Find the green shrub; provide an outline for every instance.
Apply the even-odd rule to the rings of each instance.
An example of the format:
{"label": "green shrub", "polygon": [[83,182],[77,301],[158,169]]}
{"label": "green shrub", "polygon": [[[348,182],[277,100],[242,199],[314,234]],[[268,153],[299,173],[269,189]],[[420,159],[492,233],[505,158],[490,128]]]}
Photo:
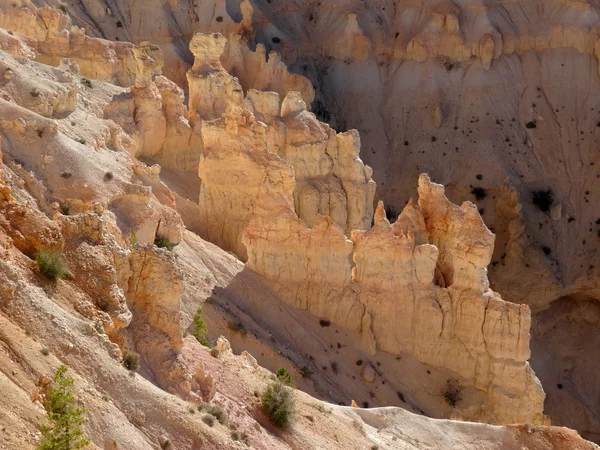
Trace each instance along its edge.
{"label": "green shrub", "polygon": [[206,414],[202,417],[202,421],[211,427],[213,427],[215,423],[215,417],[210,414]]}
{"label": "green shrub", "polygon": [[472,187],[471,192],[472,196],[473,194],[477,200],[482,200],[486,198],[487,197],[487,193],[485,189],[485,188],[477,186],[476,187]]}
{"label": "green shrub", "polygon": [[175,246],[167,237],[156,235],[154,243],[157,247],[161,248],[165,248],[170,251],[172,251]]}
{"label": "green shrub", "polygon": [[202,409],[207,413],[212,416],[216,418],[220,424],[225,425],[227,424],[227,413],[224,407],[217,405],[213,405],[207,404],[209,405],[203,405]]}
{"label": "green shrub", "polygon": [[136,234],[135,229],[132,229],[129,238],[129,242],[130,246],[135,246],[133,245],[137,244],[137,238]]}
{"label": "green shrub", "polygon": [[246,336],[247,332],[244,325],[241,321],[235,320],[237,321],[232,321],[228,323],[228,327],[232,333],[237,334],[235,333],[239,333]]}
{"label": "green shrub", "polygon": [[123,355],[123,360],[122,365],[128,370],[136,372],[140,369],[139,355],[137,353],[126,350]]}
{"label": "green shrub", "polygon": [[40,272],[50,279],[55,280],[66,277],[69,272],[60,252],[55,250],[47,249],[39,249],[39,250],[36,256],[36,260]]}
{"label": "green shrub", "polygon": [[534,129],[538,126],[537,125],[536,121],[530,121],[526,123],[526,128],[529,129]]}
{"label": "green shrub", "polygon": [[70,215],[70,209],[69,205],[65,203],[61,203],[60,205],[61,213],[66,216]]}
{"label": "green shrub", "polygon": [[276,375],[277,379],[278,380],[285,384],[290,385],[291,383],[292,377],[291,375],[285,368],[281,367],[276,371]]}
{"label": "green shrub", "polygon": [[248,434],[245,432],[241,432],[237,430],[232,430],[231,432],[231,436],[232,440],[237,441],[243,442],[244,444],[248,445],[249,439]]}
{"label": "green shrub", "polygon": [[269,384],[263,393],[261,397],[262,410],[269,418],[274,425],[280,428],[285,429],[291,426],[293,421],[295,405],[292,390],[280,381],[276,381]]}
{"label": "green shrub", "polygon": [[58,7],[64,14],[68,14],[69,12],[69,6],[67,4],[61,3],[58,6]]}
{"label": "green shrub", "polygon": [[45,356],[49,356],[50,353],[48,348],[43,348],[41,351],[41,353]]}
{"label": "green shrub", "polygon": [[194,316],[193,321],[193,330],[192,335],[203,345],[208,347],[208,343],[206,339],[207,332],[207,328],[203,318],[203,311],[199,307]]}
{"label": "green shrub", "polygon": [[533,191],[532,196],[533,194],[533,204],[537,206],[543,212],[549,212],[551,207],[554,202],[554,195],[551,189],[541,190]]}
{"label": "green shrub", "polygon": [[446,401],[450,406],[455,407],[458,402],[462,399],[462,393],[463,387],[459,384],[457,380],[453,379],[449,379],[447,382],[446,388],[443,394]]}
{"label": "green shrub", "polygon": [[83,432],[80,427],[85,423],[85,409],[75,407],[76,399],[71,389],[74,383],[74,379],[65,375],[68,369],[65,365],[61,365],[57,370],[53,379],[50,390],[44,402],[44,406],[46,410],[48,419],[52,425],[42,425],[41,429],[42,435],[42,439],[36,450],[62,450],[66,449],[73,450],[80,449],[86,447],[90,442]]}

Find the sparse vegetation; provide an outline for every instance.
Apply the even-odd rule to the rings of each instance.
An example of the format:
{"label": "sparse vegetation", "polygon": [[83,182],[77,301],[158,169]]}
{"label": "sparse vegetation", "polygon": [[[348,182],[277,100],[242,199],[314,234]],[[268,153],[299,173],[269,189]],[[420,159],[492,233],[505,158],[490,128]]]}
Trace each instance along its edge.
{"label": "sparse vegetation", "polygon": [[39,97],[41,93],[39,91],[37,88],[33,88],[30,92],[30,95],[34,98],[35,98]]}
{"label": "sparse vegetation", "polygon": [[302,378],[310,378],[310,377],[313,373],[313,372],[308,366],[307,364],[300,369],[300,373]]}
{"label": "sparse vegetation", "polygon": [[86,78],[82,78],[80,83],[87,87],[91,89],[93,88],[92,81]]}
{"label": "sparse vegetation", "polygon": [[529,129],[534,129],[538,126],[537,125],[536,121],[530,121],[526,123],[526,128]]}
{"label": "sparse vegetation", "polygon": [[242,442],[248,446],[249,438],[246,432],[241,432],[237,430],[232,430],[231,433],[231,437],[234,441],[238,441]]}
{"label": "sparse vegetation", "polygon": [[551,207],[554,202],[554,195],[551,189],[541,190],[533,191],[532,196],[532,200],[533,204],[537,206],[542,212],[549,212]]}
{"label": "sparse vegetation", "polygon": [[130,371],[137,372],[140,367],[139,356],[137,353],[126,350],[123,355],[123,361],[122,363],[125,368]]}
{"label": "sparse vegetation", "polygon": [[41,353],[45,356],[49,356],[50,353],[48,348],[43,348],[41,351]]}
{"label": "sparse vegetation", "polygon": [[202,421],[211,427],[213,427],[215,423],[216,420],[215,417],[210,414],[206,414],[202,417]]}
{"label": "sparse vegetation", "polygon": [[66,216],[68,216],[70,213],[70,209],[69,205],[65,203],[61,203],[60,205],[61,213]]}
{"label": "sparse vegetation", "polygon": [[471,192],[471,194],[475,196],[476,200],[480,201],[486,198],[487,194],[486,190],[482,187],[476,186],[478,187],[472,187]]}
{"label": "sparse vegetation", "polygon": [[203,311],[199,307],[194,316],[193,321],[193,331],[192,333],[198,342],[205,346],[208,346],[208,343],[206,339],[207,332],[207,328],[203,318]]}
{"label": "sparse vegetation", "polygon": [[132,229],[129,236],[129,242],[130,246],[135,246],[133,245],[137,244],[137,238],[136,234],[135,229]]}
{"label": "sparse vegetation", "polygon": [[68,14],[69,12],[69,6],[67,4],[61,3],[58,6],[58,7],[64,14]]}
{"label": "sparse vegetation", "polygon": [[288,386],[279,381],[274,381],[267,386],[261,397],[262,410],[269,418],[274,425],[280,428],[285,429],[289,428],[293,422],[295,404],[292,391]]}
{"label": "sparse vegetation", "polygon": [[106,172],[103,178],[104,181],[107,182],[112,181],[114,177],[113,173],[109,171],[110,172]]}
{"label": "sparse vegetation", "polygon": [[285,368],[282,367],[277,370],[275,375],[276,375],[277,380],[278,380],[287,385],[290,385],[292,380],[292,376],[291,375]]}
{"label": "sparse vegetation", "polygon": [[446,387],[443,393],[443,395],[446,401],[450,406],[455,407],[458,402],[462,399],[462,394],[463,388],[456,379],[448,379]]}
{"label": "sparse vegetation", "polygon": [[66,264],[64,261],[60,252],[56,250],[48,249],[40,249],[36,256],[36,262],[41,273],[51,280],[56,280],[67,277],[68,271]]}
{"label": "sparse vegetation", "polygon": [[160,248],[165,248],[170,251],[172,251],[175,246],[167,237],[159,235],[156,235],[155,239],[154,244],[155,245]]}
{"label": "sparse vegetation", "polygon": [[223,406],[217,405],[203,404],[198,408],[205,412],[212,417],[214,417],[219,423],[223,425],[227,425],[228,420],[227,416],[227,412]]}
{"label": "sparse vegetation", "polygon": [[323,327],[329,327],[331,324],[330,320],[322,319],[319,322],[320,326]]}
{"label": "sparse vegetation", "polygon": [[237,320],[236,321],[232,321],[228,323],[228,327],[231,332],[235,334],[238,333],[245,335],[247,333],[244,325],[241,321]]}
{"label": "sparse vegetation", "polygon": [[81,429],[85,421],[85,409],[76,406],[76,399],[72,391],[74,379],[65,375],[68,369],[64,364],[57,369],[52,382],[51,388],[46,397],[44,405],[50,425],[41,425],[42,439],[36,450],[74,450],[86,447],[90,442]]}

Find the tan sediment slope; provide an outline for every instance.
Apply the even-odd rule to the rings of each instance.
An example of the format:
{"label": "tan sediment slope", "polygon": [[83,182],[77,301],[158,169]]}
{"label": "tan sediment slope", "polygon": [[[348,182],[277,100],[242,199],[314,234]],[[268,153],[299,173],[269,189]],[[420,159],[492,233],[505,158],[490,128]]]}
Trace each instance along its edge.
{"label": "tan sediment slope", "polygon": [[[245,448],[233,438],[232,429],[247,432],[252,448],[447,448],[456,444],[471,448],[594,448],[570,430],[541,426],[543,391],[527,364],[529,308],[504,302],[488,288],[485,267],[490,261],[494,238],[472,205],[454,206],[443,196],[443,188],[422,178],[419,206],[411,204],[393,227],[378,209],[375,228],[369,229],[374,191],[372,172],[359,158],[360,141],[357,132],[337,133],[306,110],[314,92],[301,78],[290,75],[276,57],[266,66],[235,37],[240,54],[231,59],[248,68],[239,84],[226,72],[240,66],[219,62],[217,53],[234,51],[217,35],[195,37],[196,64],[187,79],[210,81],[206,84],[190,82],[190,113],[184,104],[184,91],[161,74],[162,54],[153,44],[134,45],[87,38],[79,29],[68,29],[67,10],[37,9],[28,1],[2,6],[0,38],[2,166],[0,193],[0,310],[1,378],[7,400],[1,416],[5,448],[34,448],[43,414],[38,386],[62,361],[76,374],[78,396],[89,411],[86,429],[97,448]],[[288,220],[302,235],[325,231],[344,259],[324,245],[310,267],[331,277],[313,285],[317,292],[328,284],[334,293],[336,279],[351,286],[351,299],[333,294],[325,303],[300,293],[297,305],[269,273],[258,274],[222,250],[198,237],[212,225],[216,242],[243,255],[245,235],[268,233],[263,220]],[[527,421],[536,425],[511,427],[429,419],[395,408],[365,409],[327,404],[298,391],[298,412],[292,432],[278,433],[261,414],[256,395],[272,377],[257,361],[272,370],[287,365],[299,387],[319,397],[347,405],[354,399],[362,406],[397,404],[425,415],[506,422]],[[359,263],[373,264],[359,246],[372,240],[381,248],[382,269],[390,264],[401,275],[411,263],[408,249],[422,247],[407,282],[420,301],[441,314],[441,329],[418,325],[427,315],[414,314],[416,328],[387,326],[388,306],[376,304],[380,292],[394,306],[395,273],[381,285]],[[71,276],[55,284],[42,277],[31,258],[40,246],[62,250]],[[232,356],[227,339],[220,338],[213,356],[189,335],[191,317],[199,305],[204,307],[212,340],[225,333],[243,354]],[[228,411],[229,425],[208,426],[193,406],[203,400],[221,404]],[[456,409],[443,400],[447,380],[458,379],[465,389]],[[130,375],[119,363],[125,348],[141,355],[140,374]],[[158,235],[177,245],[172,253],[151,244]],[[293,260],[310,259],[311,244],[290,253]],[[259,84],[273,76],[276,94],[243,89],[270,87]],[[252,25],[250,20],[232,27],[245,34]],[[222,219],[242,212],[237,227]],[[346,304],[358,306],[360,314],[344,314]],[[354,272],[349,263],[353,245],[357,245]],[[204,109],[202,94],[214,100]],[[224,156],[241,158],[232,166]],[[250,258],[260,254],[249,244]],[[238,143],[249,129],[251,139]],[[331,326],[318,321],[330,316]],[[257,186],[236,191],[234,186]],[[141,162],[160,162],[162,168]]]}

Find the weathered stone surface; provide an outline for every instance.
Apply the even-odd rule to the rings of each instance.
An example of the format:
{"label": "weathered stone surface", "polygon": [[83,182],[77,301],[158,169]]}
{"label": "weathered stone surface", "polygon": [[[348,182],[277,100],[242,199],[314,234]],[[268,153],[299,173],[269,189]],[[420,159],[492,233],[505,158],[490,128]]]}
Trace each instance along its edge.
{"label": "weathered stone surface", "polygon": [[[376,210],[374,227],[367,231],[353,231],[351,243],[330,218],[319,216],[312,229],[308,229],[283,200],[274,197],[264,202],[266,210],[251,220],[243,238],[249,253],[248,267],[266,277],[274,288],[287,302],[363,334],[366,342],[373,342],[379,349],[396,354],[410,354],[428,364],[449,369],[467,383],[486,393],[489,402],[476,411],[461,411],[467,416],[499,423],[525,420],[544,422],[542,414],[544,393],[527,362],[530,356],[529,345],[530,312],[528,306],[504,302],[498,294],[490,290],[486,270],[493,250],[494,236],[485,226],[474,206],[468,202],[458,207],[445,198],[443,186],[432,183],[424,174],[419,181],[419,207],[411,201],[394,226],[386,219],[382,203]],[[415,242],[415,233],[422,243]]]}

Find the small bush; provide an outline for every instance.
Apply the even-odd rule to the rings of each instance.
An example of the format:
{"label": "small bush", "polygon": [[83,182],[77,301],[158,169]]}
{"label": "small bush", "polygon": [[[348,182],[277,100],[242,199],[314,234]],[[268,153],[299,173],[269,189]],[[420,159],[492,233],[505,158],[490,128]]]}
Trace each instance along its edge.
{"label": "small bush", "polygon": [[274,425],[280,428],[285,429],[291,426],[293,421],[295,405],[292,390],[278,380],[269,384],[263,393],[261,397],[262,410],[269,418]]}
{"label": "small bush", "polygon": [[323,327],[329,327],[331,324],[330,320],[322,319],[319,322],[320,326]]}
{"label": "small bush", "polygon": [[480,201],[486,198],[487,194],[486,190],[482,187],[472,187],[471,194],[475,196],[476,200]]}
{"label": "small bush", "polygon": [[213,427],[215,423],[215,418],[213,415],[209,414],[205,414],[202,418],[202,421],[211,427]]}
{"label": "small bush", "polygon": [[68,270],[60,252],[49,249],[40,249],[37,254],[36,259],[40,272],[47,277],[53,280],[57,280],[61,278],[65,278],[68,274]]}
{"label": "small bush", "polygon": [[135,246],[133,245],[137,244],[137,238],[136,234],[135,229],[132,229],[129,238],[129,242],[130,246]]}
{"label": "small bush", "polygon": [[303,379],[304,378],[310,378],[310,377],[313,373],[313,371],[306,365],[300,369],[300,373]]}
{"label": "small bush", "polygon": [[106,172],[103,178],[104,181],[107,182],[112,181],[114,177],[113,173],[109,171],[110,172]]}
{"label": "small bush", "polygon": [[232,333],[239,333],[243,335],[247,334],[245,327],[243,323],[239,321],[232,321],[228,323],[228,327]]}
{"label": "small bush", "polygon": [[537,126],[536,121],[530,121],[526,123],[526,128],[529,129],[535,129]]}
{"label": "small bush", "polygon": [[446,401],[450,406],[455,407],[458,402],[462,399],[462,393],[463,387],[459,384],[457,380],[453,379],[449,379],[447,382],[446,388],[443,394]]}
{"label": "small bush", "polygon": [[86,144],[87,141],[83,138],[78,138],[76,141],[81,144],[83,145],[87,145]]}
{"label": "small bush", "polygon": [[91,89],[92,88],[93,88],[92,82],[88,79],[86,78],[82,78],[80,83],[87,87]]}
{"label": "small bush", "polygon": [[126,350],[123,355],[123,360],[122,365],[128,370],[136,372],[139,370],[140,366],[139,360],[139,356],[137,353]]}
{"label": "small bush", "polygon": [[172,251],[175,246],[168,238],[163,236],[157,235],[155,238],[154,245],[155,245],[160,248],[165,248],[170,251]]}
{"label": "small bush", "polygon": [[276,372],[276,376],[277,380],[278,380],[285,384],[290,385],[292,380],[292,376],[291,375],[285,368],[281,367]]}
{"label": "small bush", "polygon": [[225,425],[227,424],[227,413],[224,407],[217,405],[208,405],[206,404],[202,406],[202,410],[217,419],[220,424]]}
{"label": "small bush", "polygon": [[45,356],[49,356],[50,353],[48,348],[43,348],[41,351],[41,353]]}
{"label": "small bush", "polygon": [[246,432],[241,432],[237,430],[232,430],[231,432],[231,436],[232,440],[242,442],[248,446],[249,438]]}
{"label": "small bush", "polygon": [[207,328],[205,323],[203,319],[203,311],[199,307],[194,316],[193,321],[193,329],[192,333],[195,338],[204,346],[208,346],[208,343],[206,339],[207,332]]}
{"label": "small bush", "polygon": [[549,212],[552,205],[554,201],[554,195],[551,189],[541,190],[533,191],[532,195],[533,197],[532,201],[534,205],[535,205],[543,212]]}
{"label": "small bush", "polygon": [[61,213],[66,216],[68,216],[70,213],[70,209],[69,205],[65,203],[61,203],[60,205]]}
{"label": "small bush", "polygon": [[122,22],[121,21],[117,21],[116,23],[116,27],[118,28],[122,28],[123,26]]}
{"label": "small bush", "polygon": [[62,3],[58,5],[58,7],[64,14],[68,14],[69,12],[69,6],[66,4]]}
{"label": "small bush", "polygon": [[41,93],[36,89],[38,88],[34,88],[30,91],[30,95],[34,98],[35,98],[39,97]]}

